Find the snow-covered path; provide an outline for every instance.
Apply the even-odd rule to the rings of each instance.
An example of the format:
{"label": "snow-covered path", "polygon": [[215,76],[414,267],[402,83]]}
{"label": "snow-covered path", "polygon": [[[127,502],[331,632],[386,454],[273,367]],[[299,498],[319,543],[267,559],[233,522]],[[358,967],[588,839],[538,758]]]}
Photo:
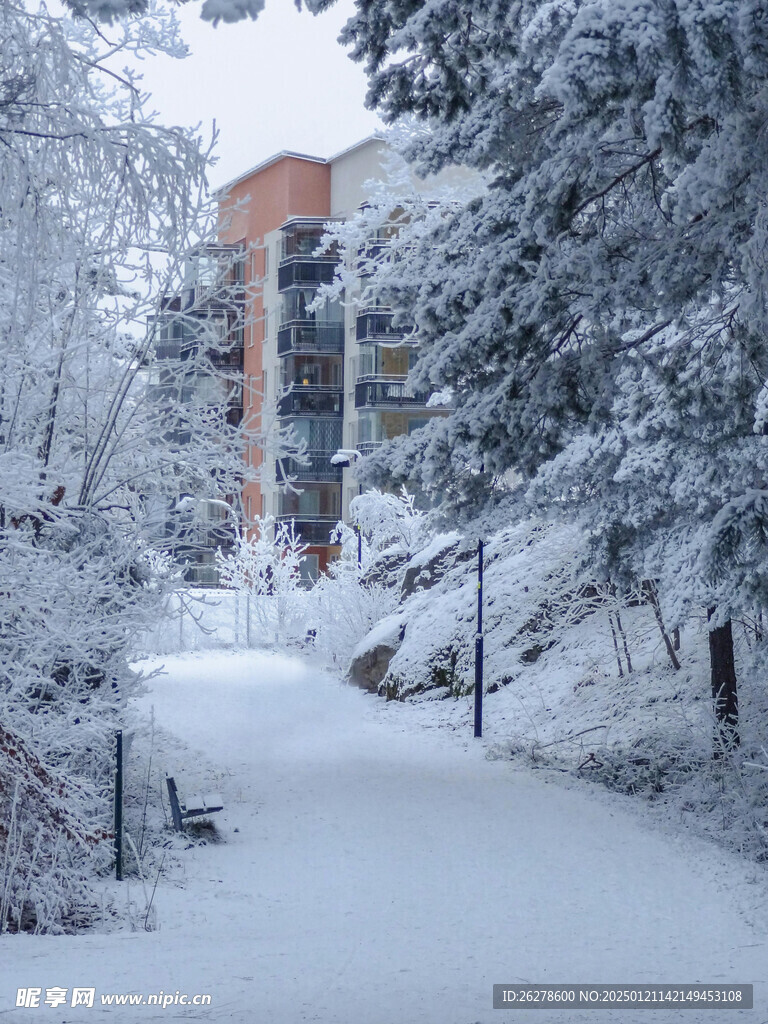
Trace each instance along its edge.
{"label": "snow-covered path", "polygon": [[[70,938],[6,938],[0,941],[0,1020],[95,1021],[208,1020],[263,1024],[483,1024],[532,1012],[491,1010],[492,984],[515,982],[755,982],[754,1011],[537,1011],[535,1023],[568,1022],[764,1022],[768,1017],[768,944],[731,905],[726,887],[739,886],[742,905],[748,902],[742,866],[703,844],[671,840],[650,830],[617,800],[548,782],[505,762],[485,760],[480,742],[463,743],[455,734],[414,728],[406,706],[385,706],[300,664],[271,655],[220,655],[166,660],[169,676],[156,680],[148,697],[158,720],[223,769],[227,811],[218,817],[227,842],[188,850],[186,888],[162,886],[157,898],[160,928],[156,932]],[[12,1009],[17,985],[96,985],[99,991],[212,993],[210,1008]]]}

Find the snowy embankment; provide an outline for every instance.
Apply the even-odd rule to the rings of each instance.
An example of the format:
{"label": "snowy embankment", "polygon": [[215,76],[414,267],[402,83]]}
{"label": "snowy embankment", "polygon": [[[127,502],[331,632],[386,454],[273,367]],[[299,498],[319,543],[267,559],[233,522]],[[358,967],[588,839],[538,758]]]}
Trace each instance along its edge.
{"label": "snowy embankment", "polygon": [[[167,674],[152,681],[142,703],[156,712],[155,765],[191,787],[213,784],[223,792],[227,809],[216,817],[222,842],[171,849],[153,902],[155,930],[130,933],[52,937],[6,936],[0,942],[2,1020],[43,1019],[60,1022],[171,1020],[341,1024],[492,1024],[501,1012],[491,1010],[491,986],[511,982],[755,982],[755,1024],[768,1016],[765,925],[766,891],[762,876],[702,842],[672,838],[651,829],[627,800],[485,757],[485,744],[464,731],[422,728],[423,707],[377,700],[293,660],[274,655],[216,653],[166,660]],[[17,986],[96,987],[94,1008],[15,1008]],[[102,993],[163,993],[212,994],[210,1007],[101,1007]],[[666,1024],[743,1020],[738,1011],[651,1012]],[[649,1024],[649,1011],[567,1012],[567,1020]],[[136,880],[109,887],[140,904],[142,888]],[[162,733],[163,729],[187,741],[187,752]]]}
{"label": "snowy embankment", "polygon": [[[527,520],[486,533],[483,591],[485,734],[496,756],[590,778],[622,793],[641,795],[653,803],[656,812],[764,863],[768,856],[768,730],[768,695],[764,683],[768,653],[760,623],[743,619],[733,624],[739,691],[741,746],[731,757],[713,758],[714,725],[706,615],[690,616],[678,632],[677,669],[672,664],[659,622],[672,616],[662,604],[655,610],[640,587],[628,594],[596,580],[584,558],[587,541],[582,532],[570,526]],[[410,713],[426,726],[468,728],[473,713],[474,643],[477,619],[477,527],[459,540],[457,534],[438,535],[409,555],[403,551],[386,579],[396,608],[357,643],[349,675],[355,682],[378,693],[421,705]]]}

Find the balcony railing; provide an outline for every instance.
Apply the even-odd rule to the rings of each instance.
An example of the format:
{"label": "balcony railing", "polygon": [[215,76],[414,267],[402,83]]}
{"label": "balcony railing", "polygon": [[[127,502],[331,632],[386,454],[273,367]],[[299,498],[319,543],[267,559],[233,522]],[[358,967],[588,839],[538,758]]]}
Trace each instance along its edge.
{"label": "balcony railing", "polygon": [[226,349],[208,350],[207,355],[212,365],[216,367],[229,367],[242,368],[244,351],[242,346],[238,345]]}
{"label": "balcony railing", "polygon": [[205,563],[190,563],[184,567],[184,581],[192,585],[200,587],[217,587],[221,585],[219,569],[215,564]]}
{"label": "balcony railing", "polygon": [[276,461],[276,479],[278,483],[283,483],[288,479],[304,482],[341,482],[343,466],[331,464],[331,459],[336,451],[311,451],[306,453],[303,461],[293,458],[286,458]]}
{"label": "balcony railing", "polygon": [[313,287],[332,282],[338,259],[333,257],[324,257],[292,256],[281,262],[278,268],[278,291],[283,291],[292,287]]}
{"label": "balcony railing", "polygon": [[209,524],[198,523],[188,527],[181,524],[174,533],[175,524],[170,524],[166,531],[168,537],[172,537],[176,546],[180,548],[193,550],[222,548],[223,549],[231,549],[235,543],[236,529],[233,524],[225,522],[213,522]]}
{"label": "balcony railing", "polygon": [[335,529],[340,517],[336,515],[321,515],[310,513],[296,513],[298,514],[281,515],[277,517],[277,523],[289,523],[294,520],[296,533],[305,544],[322,545],[331,545],[330,534]]}
{"label": "balcony railing", "polygon": [[367,442],[359,442],[356,447],[356,450],[359,451],[360,455],[364,457],[371,454],[378,449],[382,445],[383,441],[369,441]]}
{"label": "balcony railing", "polygon": [[425,407],[429,398],[429,392],[416,392],[407,385],[405,376],[388,376],[370,375],[358,378],[355,387],[355,408]]}
{"label": "balcony railing", "polygon": [[343,413],[343,393],[341,388],[327,386],[293,385],[278,400],[278,417],[301,416],[328,416],[341,417]]}
{"label": "balcony railing", "polygon": [[359,270],[367,269],[367,265],[371,261],[375,261],[379,259],[383,253],[389,249],[391,243],[389,239],[372,237],[366,240],[364,244],[358,249],[357,260]]}
{"label": "balcony railing", "polygon": [[319,323],[309,320],[293,320],[281,325],[278,330],[277,351],[280,356],[296,353],[344,353],[344,322],[327,322]]}
{"label": "balcony railing", "polygon": [[360,310],[357,315],[356,322],[356,341],[361,342],[381,342],[393,344],[400,343],[412,330],[406,326],[392,327],[393,312],[385,307],[368,307]]}
{"label": "balcony railing", "polygon": [[197,336],[183,339],[162,340],[155,344],[154,349],[156,360],[164,362],[178,362],[187,361],[200,352],[204,352],[212,365],[216,367],[242,367],[244,350],[241,344],[233,344],[224,348],[210,348],[203,345]]}
{"label": "balcony railing", "polygon": [[220,310],[241,310],[244,306],[246,297],[245,286],[241,283],[209,283],[197,282],[190,288],[185,289],[182,293],[181,306],[185,312],[213,309]]}

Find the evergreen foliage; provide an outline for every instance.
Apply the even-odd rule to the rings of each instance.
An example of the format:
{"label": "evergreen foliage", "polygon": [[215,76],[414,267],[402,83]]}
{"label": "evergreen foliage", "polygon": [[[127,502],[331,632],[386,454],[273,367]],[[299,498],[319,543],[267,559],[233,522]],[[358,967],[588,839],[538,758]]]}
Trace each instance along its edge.
{"label": "evergreen foliage", "polygon": [[[538,506],[586,525],[600,572],[656,581],[670,626],[678,625],[695,608],[707,608],[714,632],[737,614],[753,615],[766,600],[766,324],[766,117],[768,113],[768,18],[763,3],[643,0],[561,3],[434,0],[361,0],[342,37],[370,75],[369,101],[390,121],[413,116],[430,130],[415,133],[406,154],[423,172],[463,164],[490,175],[488,191],[445,215],[429,236],[402,252],[402,272],[387,279],[390,300],[410,312],[421,348],[414,385],[452,389],[455,407],[451,415],[380,451],[368,464],[368,480],[417,478],[458,505],[476,500],[485,483],[514,469]],[[712,666],[716,703],[721,672]]]}

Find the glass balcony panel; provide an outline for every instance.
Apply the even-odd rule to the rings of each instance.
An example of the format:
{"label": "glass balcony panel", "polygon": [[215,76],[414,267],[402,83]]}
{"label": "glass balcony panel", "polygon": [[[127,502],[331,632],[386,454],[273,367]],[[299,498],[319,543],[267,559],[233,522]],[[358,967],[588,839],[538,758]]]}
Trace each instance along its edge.
{"label": "glass balcony panel", "polygon": [[319,545],[328,545],[332,543],[330,537],[338,522],[340,516],[332,515],[282,515],[277,517],[277,521],[289,523],[294,520],[296,532],[304,544]]}
{"label": "glass balcony panel", "polygon": [[333,281],[335,268],[338,261],[333,258],[310,259],[299,257],[293,257],[290,261],[282,263],[278,269],[278,291],[284,291],[293,287],[316,287]]}
{"label": "glass balcony panel", "polygon": [[373,376],[358,378],[355,387],[355,409],[415,406],[426,406],[430,393],[426,391],[422,392],[415,391],[407,385],[407,377],[383,377]]}
{"label": "glass balcony panel", "polygon": [[344,322],[344,309],[340,300],[334,299],[327,299],[310,313],[309,308],[314,305],[317,294],[315,289],[295,286],[282,293],[282,307],[281,326],[292,321],[304,321],[309,323],[338,325]]}
{"label": "glass balcony panel", "polygon": [[344,353],[344,321],[326,322],[318,322],[311,320],[293,320],[280,326],[277,345],[278,355],[282,356],[297,352]]}
{"label": "glass balcony panel", "polygon": [[329,387],[316,387],[292,386],[278,401],[278,417],[299,416],[328,416],[341,417],[343,413],[343,393],[341,389]]}
{"label": "glass balcony panel", "polygon": [[325,231],[324,223],[310,222],[293,222],[282,229],[282,260],[295,256],[311,256],[318,249]]}
{"label": "glass balcony panel", "polygon": [[341,483],[343,466],[332,464],[331,459],[336,451],[308,451],[302,461],[292,458],[286,458],[276,461],[276,479],[278,483],[282,483],[289,479],[301,482],[326,482]]}
{"label": "glass balcony panel", "polygon": [[343,366],[341,356],[307,353],[295,356],[288,356],[281,365],[283,385],[286,389],[292,385],[299,386],[316,386],[331,387],[342,390]]}

